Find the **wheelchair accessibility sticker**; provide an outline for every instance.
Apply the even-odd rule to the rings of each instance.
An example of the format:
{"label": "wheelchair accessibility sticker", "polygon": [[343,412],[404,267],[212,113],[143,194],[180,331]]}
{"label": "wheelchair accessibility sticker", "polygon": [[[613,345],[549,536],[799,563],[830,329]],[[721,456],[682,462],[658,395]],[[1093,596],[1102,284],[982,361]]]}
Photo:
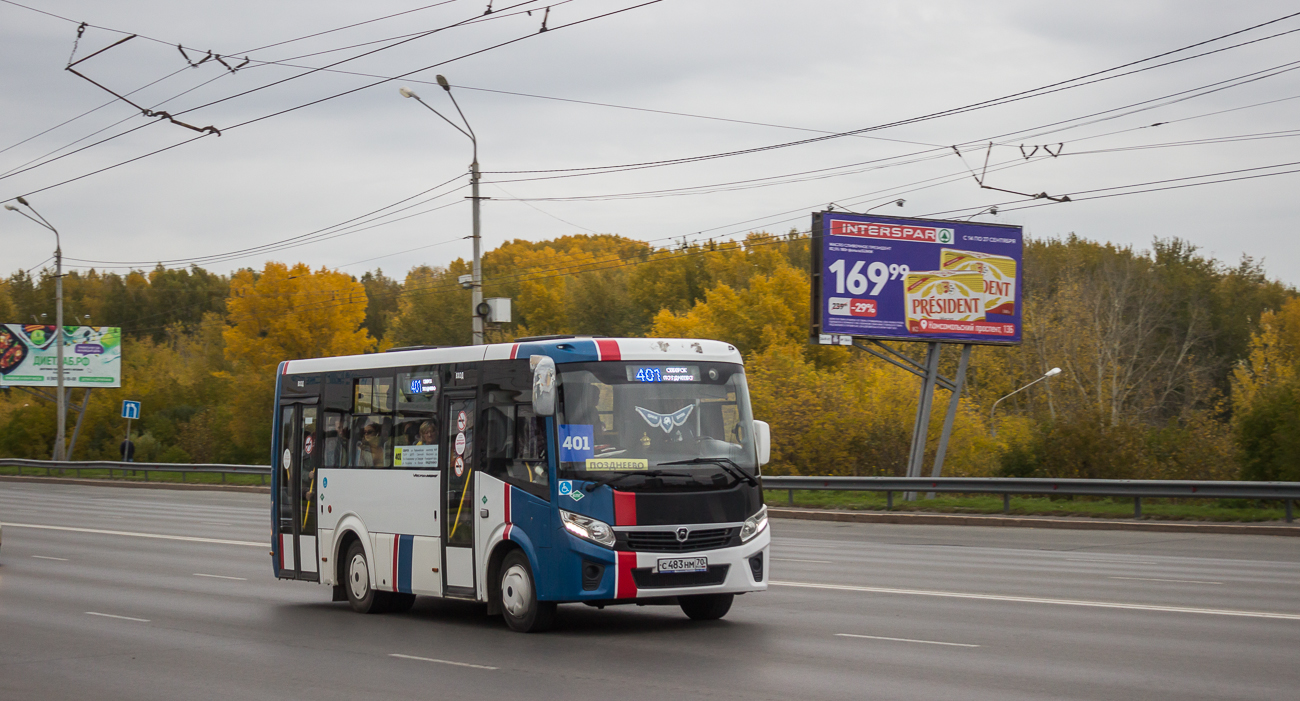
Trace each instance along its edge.
{"label": "wheelchair accessibility sticker", "polygon": [[580,488],[576,487],[574,481],[568,480],[562,480],[558,482],[558,491],[561,496],[569,496],[575,501],[579,501],[585,496]]}

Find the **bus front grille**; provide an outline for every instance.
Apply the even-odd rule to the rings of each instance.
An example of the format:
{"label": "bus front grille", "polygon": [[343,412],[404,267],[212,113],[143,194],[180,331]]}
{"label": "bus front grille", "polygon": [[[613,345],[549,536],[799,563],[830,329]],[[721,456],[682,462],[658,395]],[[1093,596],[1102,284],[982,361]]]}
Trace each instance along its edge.
{"label": "bus front grille", "polygon": [[690,552],[724,548],[738,543],[734,542],[738,534],[738,529],[734,528],[691,529],[684,540],[679,540],[677,532],[673,530],[663,530],[625,531],[617,534],[622,549],[632,551],[670,553]]}
{"label": "bus front grille", "polygon": [[673,588],[721,585],[725,582],[730,565],[726,564],[708,566],[707,572],[656,573],[652,568],[633,568],[632,573],[634,581],[639,589]]}

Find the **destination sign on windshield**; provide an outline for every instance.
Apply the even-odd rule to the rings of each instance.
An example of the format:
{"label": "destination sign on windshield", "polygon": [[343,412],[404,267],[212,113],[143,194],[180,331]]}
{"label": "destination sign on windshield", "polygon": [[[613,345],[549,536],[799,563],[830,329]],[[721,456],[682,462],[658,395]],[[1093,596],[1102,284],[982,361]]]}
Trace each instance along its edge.
{"label": "destination sign on windshield", "polygon": [[699,382],[701,378],[698,366],[690,365],[664,365],[646,366],[630,365],[626,368],[628,382]]}

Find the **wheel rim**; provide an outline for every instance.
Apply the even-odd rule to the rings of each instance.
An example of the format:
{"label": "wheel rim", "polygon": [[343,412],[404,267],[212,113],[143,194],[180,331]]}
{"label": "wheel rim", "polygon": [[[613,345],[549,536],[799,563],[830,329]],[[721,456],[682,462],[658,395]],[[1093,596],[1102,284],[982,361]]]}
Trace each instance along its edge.
{"label": "wheel rim", "polygon": [[507,569],[501,580],[501,597],[502,605],[510,615],[516,618],[522,618],[527,614],[531,599],[531,582],[527,571],[522,565],[516,564]]}
{"label": "wheel rim", "polygon": [[353,558],[350,564],[349,571],[349,584],[353,595],[355,599],[360,600],[365,598],[369,590],[368,571],[367,563],[363,554],[357,554]]}

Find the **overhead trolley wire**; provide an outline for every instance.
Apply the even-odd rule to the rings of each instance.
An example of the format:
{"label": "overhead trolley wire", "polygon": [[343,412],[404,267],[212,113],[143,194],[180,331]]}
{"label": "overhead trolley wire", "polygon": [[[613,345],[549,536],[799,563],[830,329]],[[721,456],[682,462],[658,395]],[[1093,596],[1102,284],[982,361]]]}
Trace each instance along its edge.
{"label": "overhead trolley wire", "polygon": [[[466,58],[538,36],[540,32],[526,35],[467,53],[398,75],[334,94],[292,107],[271,113],[223,128],[224,132],[255,123],[318,104],[403,78]],[[212,135],[206,132],[195,137],[75,177],[25,193],[25,197],[71,183],[166,151]],[[550,27],[548,33],[590,22],[662,2],[664,0],[647,0],[641,3],[571,22]],[[512,7],[539,1],[528,0]]]}
{"label": "overhead trolley wire", "polygon": [[[820,142],[964,113],[1042,96],[1163,67],[1247,45],[1255,41],[1246,42],[1114,75],[1079,82],[1206,44],[1300,15],[1293,13],[1286,16],[1211,39],[1129,63],[1040,87],[933,113],[868,127],[800,140],[744,149],[671,159],[610,165],[572,168],[501,171],[482,171],[486,174],[577,173],[585,172],[629,170],[689,163],[755,153]],[[1256,40],[1261,41],[1296,32],[1299,28]]]}

